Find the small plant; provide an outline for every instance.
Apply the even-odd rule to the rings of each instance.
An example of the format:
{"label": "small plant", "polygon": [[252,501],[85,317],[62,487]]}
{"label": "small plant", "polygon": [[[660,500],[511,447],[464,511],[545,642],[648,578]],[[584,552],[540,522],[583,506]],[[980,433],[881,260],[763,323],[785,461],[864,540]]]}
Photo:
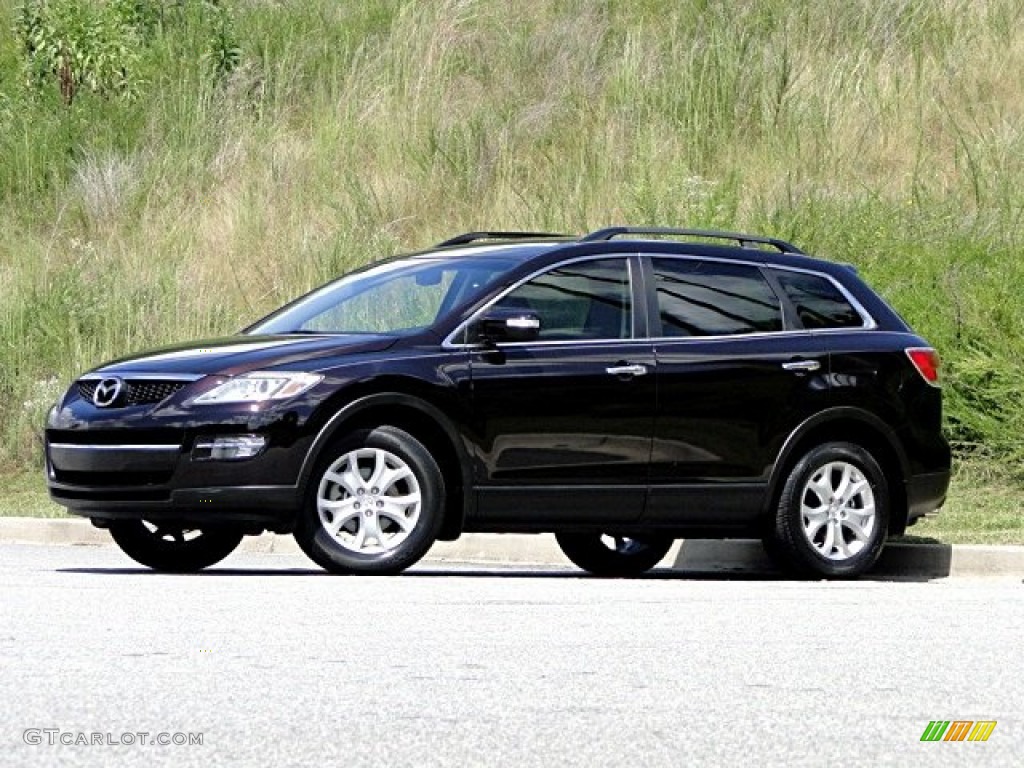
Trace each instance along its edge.
{"label": "small plant", "polygon": [[142,56],[155,39],[168,31],[169,19],[197,20],[207,41],[203,60],[208,63],[215,81],[221,81],[240,64],[242,52],[235,37],[232,15],[225,6],[212,0],[180,0],[175,5],[176,12],[166,17],[163,3],[153,0],[22,0],[16,16],[14,31],[21,43],[27,85],[32,91],[43,92],[56,86],[65,105],[70,106],[82,90],[107,98],[115,96],[130,100],[136,96],[144,82]]}
{"label": "small plant", "polygon": [[32,90],[43,91],[56,83],[63,103],[70,106],[80,91],[85,90],[105,97],[118,96],[130,99],[136,95],[141,82],[138,73],[139,37],[134,26],[127,19],[127,11],[133,4],[120,2],[101,3],[90,0],[25,0],[19,8],[14,31],[22,43],[27,84]]}
{"label": "small plant", "polygon": [[211,64],[215,80],[221,81],[237,68],[241,60],[242,52],[234,36],[233,19],[229,10],[219,3],[207,1],[205,5],[210,17],[210,28],[208,50],[204,58]]}

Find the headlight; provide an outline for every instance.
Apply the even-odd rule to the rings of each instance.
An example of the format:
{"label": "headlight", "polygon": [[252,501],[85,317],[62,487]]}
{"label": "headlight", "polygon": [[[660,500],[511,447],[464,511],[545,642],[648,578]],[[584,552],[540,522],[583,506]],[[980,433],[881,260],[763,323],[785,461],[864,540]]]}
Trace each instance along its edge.
{"label": "headlight", "polygon": [[256,403],[271,400],[282,400],[294,397],[310,389],[323,379],[321,375],[298,372],[252,372],[228,380],[196,398],[193,403],[198,405],[234,403]]}

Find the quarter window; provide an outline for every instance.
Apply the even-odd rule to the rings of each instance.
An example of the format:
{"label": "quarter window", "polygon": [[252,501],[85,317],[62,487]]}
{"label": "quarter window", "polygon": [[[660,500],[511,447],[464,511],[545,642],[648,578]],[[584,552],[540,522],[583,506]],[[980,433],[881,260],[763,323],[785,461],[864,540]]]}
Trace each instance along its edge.
{"label": "quarter window", "polygon": [[627,339],[632,336],[632,306],[629,271],[626,258],[615,258],[573,263],[558,267],[534,278],[511,292],[496,303],[496,307],[531,311],[539,317],[541,322],[539,340]]}
{"label": "quarter window", "polygon": [[782,314],[779,300],[759,269],[753,266],[684,259],[656,259],[652,259],[661,327],[661,336],[670,337],[733,335],[782,330]]}
{"label": "quarter window", "polygon": [[864,323],[862,317],[838,288],[829,280],[820,276],[806,273],[785,271],[774,271],[776,278],[795,308],[797,316],[805,329],[815,329],[861,327]]}

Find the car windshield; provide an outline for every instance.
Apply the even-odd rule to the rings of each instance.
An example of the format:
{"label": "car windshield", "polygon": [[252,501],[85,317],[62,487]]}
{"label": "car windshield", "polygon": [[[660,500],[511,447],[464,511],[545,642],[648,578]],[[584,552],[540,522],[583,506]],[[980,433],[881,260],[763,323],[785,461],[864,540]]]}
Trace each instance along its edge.
{"label": "car windshield", "polygon": [[516,263],[513,259],[497,257],[452,259],[435,259],[419,257],[391,261],[345,276],[301,298],[248,329],[249,334],[321,333],[330,334],[391,334],[416,331],[430,326],[447,312],[476,295]]}

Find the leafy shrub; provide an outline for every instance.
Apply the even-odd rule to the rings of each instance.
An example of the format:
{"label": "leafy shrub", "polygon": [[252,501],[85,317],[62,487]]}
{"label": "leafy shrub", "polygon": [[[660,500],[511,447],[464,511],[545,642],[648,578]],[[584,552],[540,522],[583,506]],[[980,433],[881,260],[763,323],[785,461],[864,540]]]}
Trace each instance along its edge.
{"label": "leafy shrub", "polygon": [[81,89],[106,97],[113,95],[129,98],[135,96],[140,85],[138,66],[140,39],[129,10],[136,4],[123,2],[99,3],[90,0],[26,0],[21,6],[16,20],[15,31],[24,48],[26,81],[30,88],[41,91],[56,84],[65,104],[70,106]]}
{"label": "leafy shrub", "polygon": [[234,70],[241,60],[241,51],[234,36],[232,15],[222,4],[208,0],[180,0],[168,10],[160,0],[24,0],[18,9],[14,29],[23,50],[26,82],[30,89],[41,92],[56,86],[65,105],[70,106],[79,92],[83,90],[105,97],[134,98],[145,83],[140,58],[159,33],[175,25],[175,21],[196,19],[206,31],[206,51],[200,56],[211,63],[212,76],[219,81]]}

